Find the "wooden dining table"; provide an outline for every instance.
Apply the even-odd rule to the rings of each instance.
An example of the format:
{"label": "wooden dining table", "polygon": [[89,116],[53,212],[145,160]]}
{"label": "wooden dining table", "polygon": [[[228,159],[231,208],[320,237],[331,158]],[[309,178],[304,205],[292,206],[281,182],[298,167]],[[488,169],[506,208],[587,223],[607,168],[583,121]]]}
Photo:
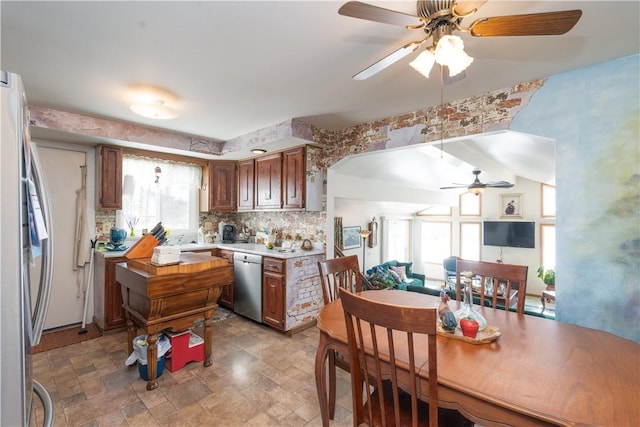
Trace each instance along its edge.
{"label": "wooden dining table", "polygon": [[[619,337],[611,333],[538,317],[476,306],[490,325],[499,329],[501,334],[495,341],[483,344],[476,344],[442,335],[437,338],[438,370],[438,392],[439,406],[458,410],[466,417],[483,426],[533,426],[548,425],[571,426],[581,425],[627,427],[640,426],[640,344]],[[336,350],[344,354],[349,354],[344,316],[339,298],[323,307],[316,320],[320,335],[315,364],[316,383],[323,425],[328,427],[330,417],[328,401],[326,362],[329,350]],[[436,307],[437,297],[418,293],[394,290],[378,290],[359,293],[367,299],[398,305]],[[420,399],[426,401],[428,397],[427,372],[420,370]],[[416,347],[416,365],[419,369],[426,359],[426,344]],[[460,302],[449,301],[452,311],[459,309]],[[406,360],[399,361],[399,365],[408,364]]]}

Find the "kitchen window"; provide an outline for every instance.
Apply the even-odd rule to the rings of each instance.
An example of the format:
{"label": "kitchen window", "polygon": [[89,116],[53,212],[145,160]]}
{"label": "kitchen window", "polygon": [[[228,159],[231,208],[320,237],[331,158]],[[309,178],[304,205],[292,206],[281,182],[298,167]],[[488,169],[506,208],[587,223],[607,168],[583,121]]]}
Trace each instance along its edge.
{"label": "kitchen window", "polygon": [[123,158],[123,189],[122,193],[123,207],[116,219],[118,226],[130,231],[130,224],[134,224],[134,230],[138,236],[142,229],[151,229],[159,222],[174,235],[197,232],[199,221],[199,192],[202,179],[202,168],[197,165],[126,155]]}

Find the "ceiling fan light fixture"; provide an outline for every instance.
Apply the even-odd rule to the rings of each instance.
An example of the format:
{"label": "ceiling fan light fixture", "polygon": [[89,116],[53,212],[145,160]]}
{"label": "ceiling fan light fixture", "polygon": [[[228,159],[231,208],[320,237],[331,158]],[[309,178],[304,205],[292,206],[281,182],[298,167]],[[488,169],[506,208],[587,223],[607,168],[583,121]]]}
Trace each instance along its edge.
{"label": "ceiling fan light fixture", "polygon": [[425,77],[428,78],[436,59],[435,56],[431,50],[427,49],[418,55],[409,65],[415,70],[421,74]]}
{"label": "ceiling fan light fixture", "polygon": [[473,58],[468,55],[464,52],[464,42],[460,37],[453,35],[444,35],[439,39],[435,48],[435,60],[438,64],[443,65],[448,67],[450,76],[455,76],[463,71],[473,62]]}
{"label": "ceiling fan light fixture", "polygon": [[485,187],[476,187],[474,188],[470,188],[469,187],[468,192],[473,194],[477,196],[483,193],[486,189]]}
{"label": "ceiling fan light fixture", "polygon": [[152,102],[145,102],[133,104],[130,106],[130,110],[139,115],[145,117],[155,119],[164,120],[176,118],[179,115],[177,110],[166,105],[163,100],[158,99]]}

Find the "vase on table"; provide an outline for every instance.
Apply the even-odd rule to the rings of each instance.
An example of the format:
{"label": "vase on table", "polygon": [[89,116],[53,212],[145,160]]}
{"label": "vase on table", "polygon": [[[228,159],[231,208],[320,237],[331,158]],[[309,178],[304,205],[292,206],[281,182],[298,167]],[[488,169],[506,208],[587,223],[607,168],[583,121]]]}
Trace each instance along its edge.
{"label": "vase on table", "polygon": [[473,306],[472,283],[473,272],[463,272],[460,274],[464,277],[463,302],[462,308],[455,312],[454,314],[459,325],[462,319],[472,319],[477,321],[479,326],[478,331],[483,331],[487,326],[487,321]]}

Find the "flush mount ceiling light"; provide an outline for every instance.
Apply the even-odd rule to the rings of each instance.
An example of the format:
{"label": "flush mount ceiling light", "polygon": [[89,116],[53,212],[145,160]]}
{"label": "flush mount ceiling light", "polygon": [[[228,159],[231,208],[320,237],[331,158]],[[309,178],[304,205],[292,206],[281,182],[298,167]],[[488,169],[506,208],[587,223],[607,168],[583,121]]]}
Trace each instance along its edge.
{"label": "flush mount ceiling light", "polygon": [[162,120],[171,119],[178,117],[178,112],[177,110],[166,105],[163,100],[158,99],[152,102],[144,103],[137,103],[130,106],[131,111],[141,116],[149,118]]}
{"label": "flush mount ceiling light", "polygon": [[180,98],[174,93],[161,87],[148,84],[133,84],[128,87],[127,91],[127,95],[129,99],[130,110],[139,115],[148,118],[163,120],[172,119],[178,117],[179,113],[178,109]]}
{"label": "flush mount ceiling light", "polygon": [[255,149],[251,149],[251,152],[255,154],[263,154],[267,152],[267,150],[258,148],[253,148]]}

